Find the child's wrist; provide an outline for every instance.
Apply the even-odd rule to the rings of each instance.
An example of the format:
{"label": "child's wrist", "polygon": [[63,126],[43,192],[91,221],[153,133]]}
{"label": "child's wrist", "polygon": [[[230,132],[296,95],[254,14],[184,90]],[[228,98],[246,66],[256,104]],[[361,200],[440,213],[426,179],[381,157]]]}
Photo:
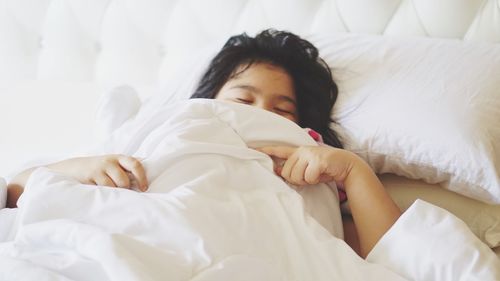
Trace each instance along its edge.
{"label": "child's wrist", "polygon": [[7,187],[6,206],[8,208],[16,208],[17,206],[17,202],[19,198],[23,192],[23,188],[20,186],[16,184],[9,184]]}
{"label": "child's wrist", "polygon": [[372,177],[377,177],[372,169],[363,159],[356,155],[352,154],[353,156],[350,168],[346,177],[344,181],[344,188],[347,192],[348,189],[353,186],[364,186],[363,182],[367,181]]}

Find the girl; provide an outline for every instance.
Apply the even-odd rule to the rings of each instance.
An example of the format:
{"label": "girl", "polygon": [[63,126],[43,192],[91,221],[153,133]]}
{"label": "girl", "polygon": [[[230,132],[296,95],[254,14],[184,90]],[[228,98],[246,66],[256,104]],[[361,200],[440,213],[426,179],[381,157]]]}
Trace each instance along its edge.
{"label": "girl", "polygon": [[[266,30],[252,38],[244,34],[231,37],[212,61],[191,98],[210,98],[242,103],[268,110],[292,121],[305,128],[311,128],[316,139],[321,137],[327,145],[310,147],[293,147],[281,146],[256,148],[260,151],[272,157],[284,160],[283,165],[276,165],[275,170],[277,174],[290,184],[305,185],[334,181],[345,191],[349,200],[356,231],[355,234],[346,233],[347,239],[356,235],[359,239],[359,250],[356,243],[351,245],[365,258],[377,242],[399,217],[401,213],[399,209],[389,196],[373,171],[363,160],[351,152],[344,150],[338,137],[330,128],[330,112],[337,98],[337,87],[325,62],[318,57],[318,50],[310,43],[291,33],[272,30]],[[146,191],[148,184],[145,171],[138,159],[124,155],[106,155],[89,157],[74,158],[47,165],[50,169],[74,177],[82,183],[127,188],[131,187],[130,173],[137,183],[140,190]],[[8,184],[8,207],[15,207],[29,176],[36,167],[20,173]],[[347,233],[352,228],[346,226]]]}

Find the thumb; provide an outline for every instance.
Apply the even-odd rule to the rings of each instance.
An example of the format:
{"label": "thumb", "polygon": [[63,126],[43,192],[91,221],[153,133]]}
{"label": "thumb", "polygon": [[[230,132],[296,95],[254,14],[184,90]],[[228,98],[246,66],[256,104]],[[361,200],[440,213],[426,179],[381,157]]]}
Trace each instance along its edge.
{"label": "thumb", "polygon": [[283,159],[287,159],[294,153],[296,149],[295,147],[287,146],[265,146],[267,147],[262,147],[255,149],[270,156],[272,156]]}

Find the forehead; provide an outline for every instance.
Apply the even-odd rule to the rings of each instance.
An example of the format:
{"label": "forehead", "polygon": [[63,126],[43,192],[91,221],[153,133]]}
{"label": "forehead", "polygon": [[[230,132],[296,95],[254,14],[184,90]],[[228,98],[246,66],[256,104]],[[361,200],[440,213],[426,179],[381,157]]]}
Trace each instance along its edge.
{"label": "forehead", "polygon": [[243,64],[237,67],[237,68],[227,83],[232,85],[242,83],[250,85],[258,88],[265,92],[271,92],[282,95],[294,97],[293,79],[286,70],[281,67],[268,63],[252,63],[250,64]]}

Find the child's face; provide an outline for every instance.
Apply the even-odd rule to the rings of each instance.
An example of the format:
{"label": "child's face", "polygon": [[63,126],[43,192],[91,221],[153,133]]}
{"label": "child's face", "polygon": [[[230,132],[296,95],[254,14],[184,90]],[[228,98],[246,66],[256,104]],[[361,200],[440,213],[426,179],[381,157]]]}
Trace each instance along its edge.
{"label": "child's face", "polygon": [[252,105],[278,114],[294,122],[298,121],[296,101],[292,78],[282,68],[265,63],[254,63],[247,69],[240,73],[244,66],[239,67],[236,72],[238,74],[227,81],[217,94],[215,99],[224,100]]}

